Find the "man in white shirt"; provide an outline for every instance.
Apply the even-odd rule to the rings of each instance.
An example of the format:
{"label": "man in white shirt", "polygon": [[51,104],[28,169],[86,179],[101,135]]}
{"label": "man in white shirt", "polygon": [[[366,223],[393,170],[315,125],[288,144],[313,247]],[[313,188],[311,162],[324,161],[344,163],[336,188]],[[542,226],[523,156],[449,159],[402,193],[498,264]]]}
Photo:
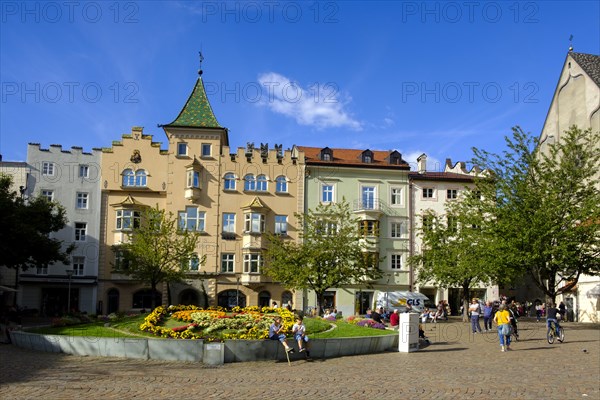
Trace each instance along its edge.
{"label": "man in white shirt", "polygon": [[479,317],[481,312],[481,308],[480,304],[477,299],[473,298],[471,303],[469,307],[469,311],[471,315],[471,326],[473,334],[476,334],[477,332],[481,333],[482,331],[480,326]]}

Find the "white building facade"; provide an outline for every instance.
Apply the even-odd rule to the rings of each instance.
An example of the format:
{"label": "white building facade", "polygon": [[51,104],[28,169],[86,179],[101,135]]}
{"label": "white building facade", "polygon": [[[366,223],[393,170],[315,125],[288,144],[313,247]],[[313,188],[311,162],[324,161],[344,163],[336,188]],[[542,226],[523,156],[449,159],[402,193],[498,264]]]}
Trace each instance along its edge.
{"label": "white building facade", "polygon": [[59,203],[65,208],[68,221],[64,228],[52,234],[53,238],[62,241],[63,251],[72,244],[76,246],[70,257],[71,265],[59,263],[19,272],[18,281],[19,287],[18,304],[29,309],[37,309],[41,316],[56,316],[65,313],[67,309],[96,314],[97,291],[100,209],[100,149],[94,149],[92,153],[85,152],[79,147],[73,147],[69,150],[63,150],[60,145],[52,145],[46,150],[36,143],[28,145],[27,163],[30,169],[26,193],[30,197],[44,196],[49,200]]}

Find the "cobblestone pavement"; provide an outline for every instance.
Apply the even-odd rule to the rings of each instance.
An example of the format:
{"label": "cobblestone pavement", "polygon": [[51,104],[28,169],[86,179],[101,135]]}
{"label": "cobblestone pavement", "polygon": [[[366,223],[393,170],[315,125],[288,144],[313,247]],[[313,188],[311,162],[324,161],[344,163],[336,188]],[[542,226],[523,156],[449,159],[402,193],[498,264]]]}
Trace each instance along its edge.
{"label": "cobblestone pavement", "polygon": [[433,343],[426,348],[411,354],[395,352],[321,360],[305,361],[296,354],[290,367],[286,362],[255,362],[228,364],[212,368],[197,363],[148,361],[114,358],[85,357],[28,351],[9,345],[0,345],[0,395],[1,399],[159,399],[212,398],[235,399],[261,399],[270,398],[293,399],[492,399],[500,398],[521,399],[600,399],[600,325],[566,323],[566,343],[550,345],[546,342],[544,322],[520,322],[521,340],[512,345],[513,351],[501,353],[496,332],[471,335],[467,323],[454,321],[446,323],[427,324],[426,333]]}

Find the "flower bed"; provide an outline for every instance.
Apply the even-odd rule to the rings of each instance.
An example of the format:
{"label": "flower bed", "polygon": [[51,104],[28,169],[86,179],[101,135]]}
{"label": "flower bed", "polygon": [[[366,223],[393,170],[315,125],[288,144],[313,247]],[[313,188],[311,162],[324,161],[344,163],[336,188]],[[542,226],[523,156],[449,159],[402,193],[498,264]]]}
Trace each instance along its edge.
{"label": "flower bed", "polygon": [[379,323],[371,319],[367,318],[363,318],[354,316],[350,316],[345,320],[349,323],[354,324],[358,326],[375,328],[376,329],[386,329],[386,328],[385,324]]}
{"label": "flower bed", "polygon": [[[261,309],[255,306],[243,308],[235,307],[229,313],[219,307],[212,307],[205,309],[194,306],[171,306],[167,308],[159,306],[150,314],[140,326],[141,331],[150,332],[160,337],[182,339],[202,339],[206,341],[221,341],[227,339],[267,339],[269,327],[273,322],[275,316],[279,315],[282,319],[283,331],[286,335],[291,333],[291,329],[294,323],[294,314],[284,308],[275,308],[265,307]],[[163,326],[169,318],[185,324],[172,328]]]}

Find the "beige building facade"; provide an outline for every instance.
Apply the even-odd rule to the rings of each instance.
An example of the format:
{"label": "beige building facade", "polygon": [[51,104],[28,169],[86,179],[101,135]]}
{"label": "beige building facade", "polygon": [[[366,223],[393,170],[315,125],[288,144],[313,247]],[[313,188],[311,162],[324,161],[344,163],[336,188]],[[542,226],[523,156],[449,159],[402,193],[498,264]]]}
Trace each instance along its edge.
{"label": "beige building facade", "polygon": [[[600,56],[570,51],[566,57],[548,113],[539,138],[541,152],[547,151],[547,145],[561,140],[561,135],[573,125],[577,125],[581,129],[591,129],[595,132],[600,132]],[[557,302],[563,301],[568,309],[572,311],[575,319],[581,322],[600,322],[600,276],[581,275],[575,288],[570,292],[558,297]],[[600,171],[597,171],[595,184],[600,186]],[[596,143],[596,147],[600,152],[600,143]]]}
{"label": "beige building facade", "polygon": [[[296,147],[284,151],[280,144],[270,149],[266,143],[255,149],[252,144],[230,153],[227,128],[220,126],[207,99],[202,79],[198,78],[191,94],[175,121],[162,126],[167,139],[165,147],[137,127],[109,148],[103,149],[102,166],[102,200],[99,299],[101,312],[148,309],[154,296],[158,303],[168,301],[173,304],[192,304],[202,306],[268,306],[274,301],[300,307],[301,295],[286,289],[263,274],[264,252],[267,245],[266,232],[272,232],[297,240],[298,227],[295,213],[302,212],[304,204],[303,155]],[[127,240],[129,231],[139,222],[142,210],[147,207],[157,207],[171,213],[177,219],[179,229],[196,231],[201,235],[195,254],[189,261],[187,279],[178,283],[165,284],[154,293],[147,287],[128,276],[117,246]]]}

